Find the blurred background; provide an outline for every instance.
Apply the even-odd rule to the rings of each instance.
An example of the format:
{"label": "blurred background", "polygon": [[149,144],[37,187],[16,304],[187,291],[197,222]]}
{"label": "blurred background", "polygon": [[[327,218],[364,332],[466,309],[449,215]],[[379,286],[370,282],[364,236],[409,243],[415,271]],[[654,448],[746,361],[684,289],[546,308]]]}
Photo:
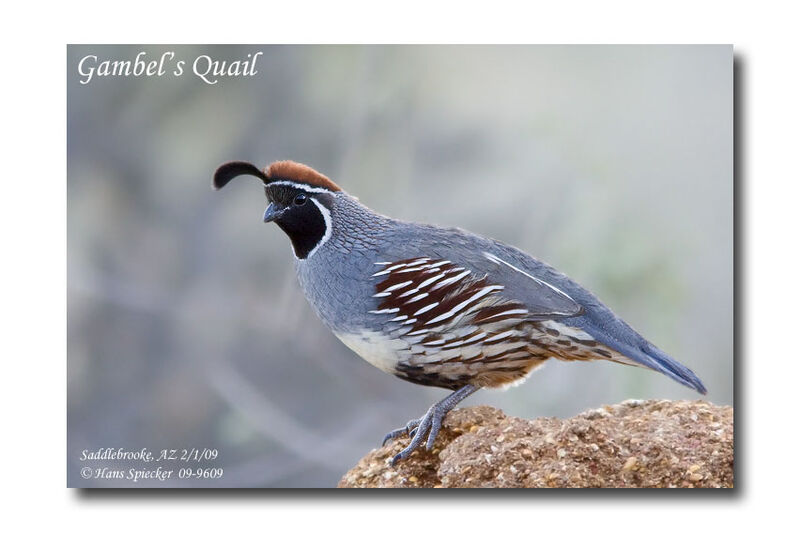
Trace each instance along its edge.
{"label": "blurred background", "polygon": [[[733,113],[732,48],[726,46],[72,46],[67,48],[68,144],[68,486],[133,486],[129,481],[81,480],[79,453],[104,447],[218,448],[219,459],[202,465],[225,468],[221,480],[141,482],[135,486],[330,487],[389,431],[420,415],[448,391],[417,386],[380,372],[349,351],[317,319],[296,284],[290,243],[277,227],[260,222],[267,201],[257,181],[240,180],[215,193],[209,184],[216,166],[231,159],[248,159],[261,166],[277,159],[295,159],[322,171],[371,208],[394,217],[463,228],[512,244],[562,270],[593,292],[648,339],[691,368],[705,381],[712,403],[733,404]],[[654,372],[606,363],[566,363],[550,361],[521,386],[505,391],[481,391],[464,404],[490,404],[520,417],[572,416],[582,411],[631,398],[697,399],[699,395]],[[170,50],[190,64],[200,54],[231,62],[262,50],[253,77],[223,79],[209,86],[189,72],[180,77],[98,77],[81,86],[77,63],[88,54],[111,60],[131,60],[142,50],[151,60]]]}

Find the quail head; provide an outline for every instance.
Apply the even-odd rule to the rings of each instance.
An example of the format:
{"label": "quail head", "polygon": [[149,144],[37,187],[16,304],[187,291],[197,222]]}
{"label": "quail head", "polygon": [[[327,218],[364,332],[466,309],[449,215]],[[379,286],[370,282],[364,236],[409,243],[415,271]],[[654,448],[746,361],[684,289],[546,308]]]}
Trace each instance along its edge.
{"label": "quail head", "polygon": [[325,176],[307,166],[291,161],[278,161],[261,170],[246,161],[223,164],[216,172],[212,183],[218,190],[239,175],[252,175],[262,180],[269,203],[262,220],[275,223],[290,237],[299,284],[322,322],[348,347],[380,370],[417,384],[445,388],[454,392],[430,407],[423,416],[386,435],[384,442],[408,434],[411,442],[393,458],[392,464],[404,459],[423,443],[431,450],[446,413],[474,391],[520,383],[535,369],[550,358],[566,361],[604,360],[656,370],[705,395],[706,388],[694,373],[642,337],[588,291],[548,265],[511,246],[458,229],[448,229],[392,219],[372,211]]}

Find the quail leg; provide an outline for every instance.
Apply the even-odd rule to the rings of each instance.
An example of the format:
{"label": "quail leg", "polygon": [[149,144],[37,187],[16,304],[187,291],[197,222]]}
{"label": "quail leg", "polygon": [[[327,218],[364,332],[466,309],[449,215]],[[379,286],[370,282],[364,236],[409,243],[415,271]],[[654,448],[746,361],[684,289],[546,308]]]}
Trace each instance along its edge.
{"label": "quail leg", "polygon": [[445,416],[451,410],[461,401],[479,389],[473,385],[466,385],[452,393],[442,400],[431,406],[422,418],[409,421],[405,427],[394,430],[387,434],[383,443],[398,437],[408,434],[412,439],[408,446],[399,453],[391,460],[392,467],[400,460],[405,459],[426,440],[426,449],[431,451]]}

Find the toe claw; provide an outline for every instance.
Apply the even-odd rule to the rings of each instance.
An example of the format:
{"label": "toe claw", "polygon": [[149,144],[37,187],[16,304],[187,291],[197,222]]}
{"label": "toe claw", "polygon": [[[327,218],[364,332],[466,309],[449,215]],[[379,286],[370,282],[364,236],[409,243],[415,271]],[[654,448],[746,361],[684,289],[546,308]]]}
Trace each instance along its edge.
{"label": "toe claw", "polygon": [[387,443],[395,438],[394,431],[391,432],[386,434],[383,439],[381,445],[382,447],[386,445]]}
{"label": "toe claw", "polygon": [[415,419],[410,421],[403,427],[399,428],[387,433],[383,439],[381,446],[385,445],[390,441],[403,436],[409,435],[412,439],[420,425],[421,419]]}
{"label": "toe claw", "polygon": [[407,431],[405,427],[401,428],[398,428],[386,434],[383,439],[381,446],[384,446],[388,442],[402,436],[406,435]]}

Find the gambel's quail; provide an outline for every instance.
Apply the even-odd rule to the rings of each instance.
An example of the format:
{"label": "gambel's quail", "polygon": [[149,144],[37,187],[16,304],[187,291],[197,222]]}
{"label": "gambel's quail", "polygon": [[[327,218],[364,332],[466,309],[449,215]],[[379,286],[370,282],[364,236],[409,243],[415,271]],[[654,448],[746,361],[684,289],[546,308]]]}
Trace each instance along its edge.
{"label": "gambel's quail", "polygon": [[217,190],[239,175],[249,174],[262,180],[270,203],[264,214],[263,222],[275,222],[291,239],[299,283],[311,305],[325,325],[348,347],[377,368],[411,382],[453,390],[452,394],[430,407],[423,416],[388,434],[383,442],[408,434],[412,441],[391,462],[406,458],[423,443],[431,450],[446,413],[462,400],[482,387],[495,388],[519,383],[549,358],[567,361],[605,360],[653,369],[705,395],[706,390],[699,377],[638,334],[587,290],[546,264],[513,247],[458,229],[448,229],[396,220],[370,210],[321,173],[294,161],[277,161],[262,171],[248,162],[230,162],[219,167],[212,182]]}

